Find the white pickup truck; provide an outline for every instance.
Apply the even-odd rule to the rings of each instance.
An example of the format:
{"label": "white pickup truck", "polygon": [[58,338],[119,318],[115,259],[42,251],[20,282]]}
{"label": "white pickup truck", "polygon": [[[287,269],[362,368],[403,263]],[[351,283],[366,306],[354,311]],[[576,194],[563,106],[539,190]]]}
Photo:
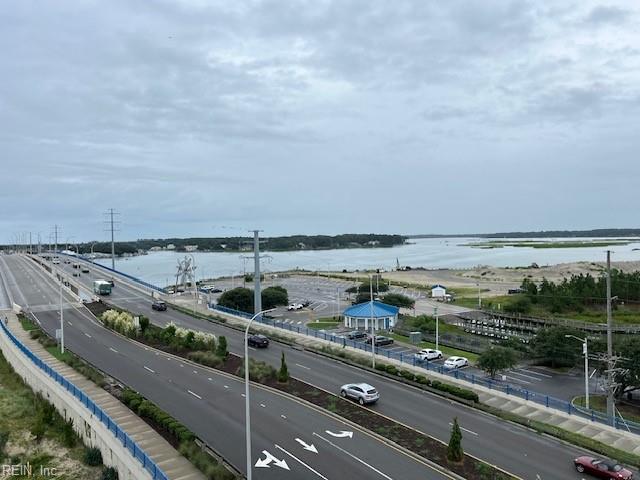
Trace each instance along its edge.
{"label": "white pickup truck", "polygon": [[299,303],[291,303],[287,308],[288,312],[289,311],[299,310],[303,308],[303,305]]}

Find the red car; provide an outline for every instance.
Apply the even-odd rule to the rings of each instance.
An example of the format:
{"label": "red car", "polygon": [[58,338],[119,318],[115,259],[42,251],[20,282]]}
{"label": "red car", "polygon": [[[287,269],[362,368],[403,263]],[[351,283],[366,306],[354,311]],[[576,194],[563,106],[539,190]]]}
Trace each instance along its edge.
{"label": "red car", "polygon": [[633,477],[633,473],[615,461],[599,459],[587,456],[582,456],[574,459],[574,464],[577,471],[581,473],[586,473],[598,478],[631,480]]}

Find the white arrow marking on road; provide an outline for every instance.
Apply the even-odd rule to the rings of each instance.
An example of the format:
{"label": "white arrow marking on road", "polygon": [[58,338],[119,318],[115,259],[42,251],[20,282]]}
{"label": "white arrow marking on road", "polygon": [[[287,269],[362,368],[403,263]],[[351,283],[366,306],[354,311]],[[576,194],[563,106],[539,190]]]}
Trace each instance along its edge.
{"label": "white arrow marking on road", "polygon": [[353,436],[353,432],[351,431],[342,431],[338,433],[334,433],[328,430],[325,430],[326,433],[334,437],[339,438],[343,438],[347,437],[352,438]]}
{"label": "white arrow marking on road", "polygon": [[266,456],[264,460],[260,459],[256,462],[255,466],[259,468],[270,467],[270,464],[273,463],[277,466],[286,470],[290,470],[285,460],[280,460],[275,457],[267,451],[263,449],[262,453]]}
{"label": "white arrow marking on road", "polygon": [[295,439],[305,450],[313,452],[317,454],[318,452],[316,447],[312,444],[308,444],[302,440],[298,438]]}

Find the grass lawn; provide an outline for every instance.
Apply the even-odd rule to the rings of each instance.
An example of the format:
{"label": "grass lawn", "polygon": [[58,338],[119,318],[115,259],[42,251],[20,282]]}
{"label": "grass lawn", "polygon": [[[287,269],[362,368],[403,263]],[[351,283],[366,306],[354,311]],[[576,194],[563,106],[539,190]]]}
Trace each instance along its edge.
{"label": "grass lawn", "polygon": [[30,319],[25,316],[20,315],[19,317],[18,317],[22,326],[22,327],[25,331],[29,331],[40,328],[37,324]]}
{"label": "grass lawn", "polygon": [[[622,403],[616,403],[616,407],[625,420],[632,421],[640,424],[640,407],[629,405]],[[606,413],[606,397],[599,395],[594,396],[590,395],[590,408],[599,412]],[[585,406],[585,396],[574,398],[576,404],[583,407]]]}
{"label": "grass lawn", "polygon": [[313,329],[319,330],[326,329],[330,329],[337,328],[340,324],[341,326],[341,322],[340,322],[339,322],[317,321],[319,322],[310,322],[306,324],[306,327]]}
{"label": "grass lawn", "polygon": [[[449,347],[443,345],[439,345],[438,349],[442,351],[445,356],[462,356],[468,358],[471,363],[476,363],[478,359],[478,354],[457,349]],[[408,337],[394,333],[388,335],[396,341],[411,345]],[[423,348],[436,348],[435,343],[428,342],[422,341],[416,347]]]}

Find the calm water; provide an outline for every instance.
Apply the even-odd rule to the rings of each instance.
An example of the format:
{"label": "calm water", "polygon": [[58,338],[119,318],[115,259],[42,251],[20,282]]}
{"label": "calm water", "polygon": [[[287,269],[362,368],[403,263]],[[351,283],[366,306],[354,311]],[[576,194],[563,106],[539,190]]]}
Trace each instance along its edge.
{"label": "calm water", "polygon": [[[605,261],[605,247],[542,249],[523,247],[507,247],[492,249],[482,249],[469,247],[462,244],[483,240],[472,238],[438,238],[434,239],[414,239],[411,244],[391,248],[280,252],[266,252],[261,265],[262,271],[279,271],[298,268],[310,270],[329,270],[382,268],[387,269],[395,268],[397,258],[401,266],[433,268],[467,268],[483,265],[502,267],[507,266],[526,266],[534,262],[544,265],[578,261]],[[146,255],[115,260],[117,269],[161,286],[168,284],[176,272],[178,260],[184,258],[185,253],[163,251]],[[247,271],[253,271],[253,259],[243,260],[242,256],[250,256],[251,253],[196,253],[192,253],[197,267],[197,278],[211,278],[243,274],[244,263]],[[640,248],[640,240],[634,238],[633,243],[622,246],[611,246],[613,261],[640,260],[640,251],[632,251]],[[101,263],[111,266],[111,259],[101,259]]]}

